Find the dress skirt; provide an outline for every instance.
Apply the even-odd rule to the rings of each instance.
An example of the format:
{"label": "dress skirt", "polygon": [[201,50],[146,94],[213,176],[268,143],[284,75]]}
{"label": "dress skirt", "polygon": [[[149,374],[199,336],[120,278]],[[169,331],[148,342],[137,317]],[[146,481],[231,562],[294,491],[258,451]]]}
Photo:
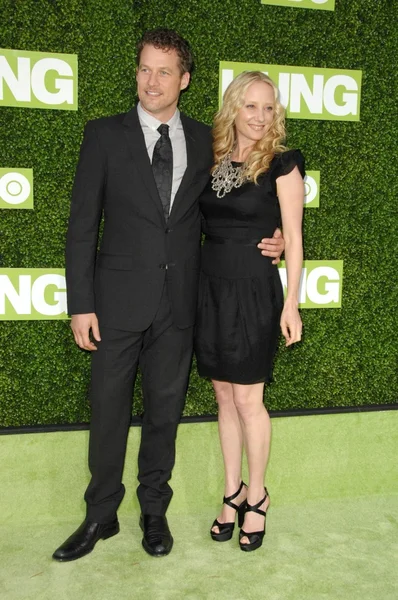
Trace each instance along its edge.
{"label": "dress skirt", "polygon": [[203,246],[195,341],[195,350],[199,376],[232,383],[249,384],[272,381],[273,361],[278,343],[280,328],[280,317],[283,306],[283,291],[277,268],[270,259],[262,256],[256,245],[258,240],[249,241],[225,240],[224,244],[209,237]]}

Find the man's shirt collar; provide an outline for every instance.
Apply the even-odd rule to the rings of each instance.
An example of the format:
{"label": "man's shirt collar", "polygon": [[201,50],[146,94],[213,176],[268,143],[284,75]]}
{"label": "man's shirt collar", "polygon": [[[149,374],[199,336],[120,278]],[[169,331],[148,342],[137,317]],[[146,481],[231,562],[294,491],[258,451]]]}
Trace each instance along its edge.
{"label": "man's shirt collar", "polygon": [[[137,111],[139,118],[140,122],[144,124],[152,130],[157,131],[158,127],[163,123],[155,117],[146,112],[142,107],[140,101],[137,106]],[[176,110],[172,117],[166,123],[170,128],[170,135],[177,129],[180,124],[180,112],[177,107]]]}

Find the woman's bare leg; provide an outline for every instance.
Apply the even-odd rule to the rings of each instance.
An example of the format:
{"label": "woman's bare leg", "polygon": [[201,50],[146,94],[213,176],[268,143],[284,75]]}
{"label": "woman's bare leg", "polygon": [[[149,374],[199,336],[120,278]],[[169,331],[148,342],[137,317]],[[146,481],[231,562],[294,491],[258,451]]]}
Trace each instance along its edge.
{"label": "woman's bare leg", "polygon": [[[250,385],[232,384],[234,402],[242,428],[244,444],[247,457],[249,472],[249,484],[247,500],[250,505],[256,504],[264,497],[264,478],[269,455],[271,436],[271,423],[268,413],[263,404],[263,395],[264,383]],[[253,512],[246,513],[243,529],[248,533],[261,530],[264,526],[264,517]],[[269,504],[269,497],[259,508],[265,511]],[[248,539],[244,537],[240,542],[248,543]]]}
{"label": "woman's bare leg", "polygon": [[[235,493],[239,488],[242,478],[241,472],[242,466],[243,435],[240,421],[234,401],[233,392],[233,387],[231,383],[218,381],[212,381],[218,406],[218,424],[220,441],[224,464],[225,476],[225,484],[224,495],[228,497]],[[227,505],[223,504],[221,512],[218,518],[220,523],[225,523],[234,521],[236,516],[235,510]],[[247,488],[243,488],[240,495],[232,501],[238,506],[246,499]],[[212,530],[218,534],[219,529],[215,526]]]}

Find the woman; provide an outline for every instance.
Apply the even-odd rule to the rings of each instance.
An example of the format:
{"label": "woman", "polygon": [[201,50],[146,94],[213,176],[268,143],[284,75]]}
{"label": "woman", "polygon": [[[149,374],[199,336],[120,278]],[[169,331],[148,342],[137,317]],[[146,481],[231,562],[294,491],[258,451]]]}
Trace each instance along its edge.
{"label": "woman", "polygon": [[[240,530],[240,548],[245,551],[253,551],[261,546],[265,532],[266,511],[270,503],[264,480],[270,445],[271,429],[269,416],[263,404],[264,384],[271,381],[272,364],[278,341],[280,323],[287,347],[300,340],[302,325],[298,310],[298,294],[302,263],[302,218],[304,194],[304,160],[299,150],[287,151],[283,144],[285,136],[284,111],[278,99],[278,90],[270,78],[260,72],[245,72],[236,77],[225,92],[223,106],[215,118],[213,134],[214,165],[211,178],[200,199],[206,237],[202,251],[202,266],[196,337],[196,352],[199,375],[212,380],[219,409],[219,432],[225,470],[225,496],[221,513],[211,527],[211,537],[218,542],[231,539],[237,511]],[[277,267],[259,253],[256,246],[261,237],[270,236],[282,220],[288,287],[285,303]],[[244,446],[247,455],[249,478],[248,487],[241,480],[242,451]]]}

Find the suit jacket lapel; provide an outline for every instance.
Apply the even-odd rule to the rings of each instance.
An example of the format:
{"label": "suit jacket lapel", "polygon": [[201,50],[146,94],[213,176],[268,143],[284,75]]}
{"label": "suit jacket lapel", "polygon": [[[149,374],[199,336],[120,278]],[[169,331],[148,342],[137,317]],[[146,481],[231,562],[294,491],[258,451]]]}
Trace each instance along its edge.
{"label": "suit jacket lapel", "polygon": [[179,187],[176,193],[170,214],[170,218],[174,216],[183,198],[185,193],[189,187],[196,172],[197,157],[195,155],[196,150],[195,145],[196,139],[188,121],[182,113],[181,115],[181,121],[183,126],[185,138],[187,154],[187,167],[185,171]]}
{"label": "suit jacket lapel", "polygon": [[133,107],[127,114],[123,121],[124,131],[125,135],[136,169],[148,190],[150,196],[157,208],[164,222],[163,209],[154,178],[151,165],[146,147],[145,140],[139,120],[136,107]]}

